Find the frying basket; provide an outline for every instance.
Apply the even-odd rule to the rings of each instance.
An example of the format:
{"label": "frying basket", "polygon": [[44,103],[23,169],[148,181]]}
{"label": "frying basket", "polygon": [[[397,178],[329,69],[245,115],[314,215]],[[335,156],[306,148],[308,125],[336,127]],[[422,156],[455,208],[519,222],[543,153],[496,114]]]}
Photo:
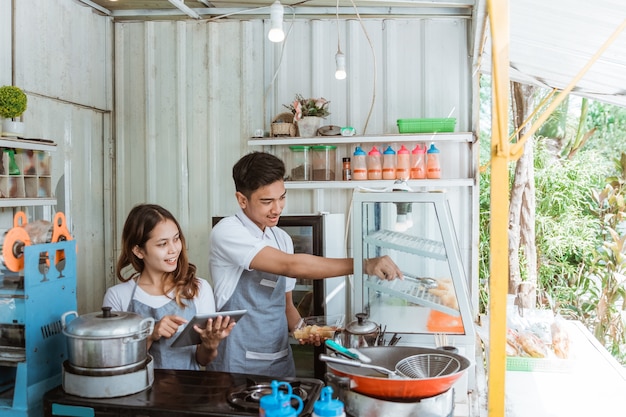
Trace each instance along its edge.
{"label": "frying basket", "polygon": [[426,353],[409,356],[399,361],[396,365],[396,372],[408,378],[432,378],[452,374],[458,372],[461,367],[460,361],[454,357],[441,354]]}

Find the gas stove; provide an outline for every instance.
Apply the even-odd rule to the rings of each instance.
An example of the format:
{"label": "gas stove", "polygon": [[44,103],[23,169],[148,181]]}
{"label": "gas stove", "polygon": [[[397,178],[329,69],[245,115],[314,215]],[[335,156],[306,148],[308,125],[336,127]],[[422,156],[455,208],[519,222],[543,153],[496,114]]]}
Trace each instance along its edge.
{"label": "gas stove", "polygon": [[[80,415],[75,413],[86,408],[93,410],[93,415],[110,417],[117,416],[134,416],[169,417],[173,415],[182,417],[201,416],[229,417],[234,416],[259,416],[259,401],[262,396],[271,393],[271,377],[231,373],[196,371],[166,370],[157,369],[154,373],[154,381],[151,387],[139,393],[115,398],[84,398],[66,393],[61,386],[51,390],[44,395],[44,415],[48,417],[63,415]],[[324,383],[320,380],[311,378],[282,378],[277,380],[288,382],[292,387],[293,394],[302,398],[304,407],[300,416],[305,417],[311,416],[314,402],[318,399]]]}

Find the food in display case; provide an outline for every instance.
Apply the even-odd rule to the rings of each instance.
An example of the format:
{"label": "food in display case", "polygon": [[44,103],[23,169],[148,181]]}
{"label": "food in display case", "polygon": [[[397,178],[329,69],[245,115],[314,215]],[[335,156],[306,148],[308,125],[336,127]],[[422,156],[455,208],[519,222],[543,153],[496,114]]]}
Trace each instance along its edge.
{"label": "food in display case", "polygon": [[473,346],[474,332],[467,291],[466,274],[459,249],[447,195],[443,192],[417,192],[411,191],[371,192],[356,190],[353,201],[353,244],[355,259],[368,258],[384,255],[390,256],[403,272],[404,278],[390,281],[367,275],[355,261],[355,276],[363,278],[355,280],[352,312],[365,311],[371,320],[387,327],[385,332],[402,334],[407,343],[419,343],[424,346],[435,343],[435,334],[443,333],[456,336],[455,343]]}

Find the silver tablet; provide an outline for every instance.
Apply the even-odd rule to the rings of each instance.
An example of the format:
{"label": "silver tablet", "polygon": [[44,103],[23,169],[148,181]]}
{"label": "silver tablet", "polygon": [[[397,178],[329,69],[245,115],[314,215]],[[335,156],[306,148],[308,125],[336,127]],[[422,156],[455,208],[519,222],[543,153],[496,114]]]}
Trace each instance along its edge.
{"label": "silver tablet", "polygon": [[245,310],[237,310],[235,311],[223,311],[219,312],[196,315],[178,331],[178,335],[171,346],[174,347],[180,347],[199,344],[201,341],[200,335],[194,329],[194,325],[196,325],[200,328],[205,329],[206,325],[208,319],[215,319],[219,316],[225,317],[229,316],[231,320],[237,321],[248,312]]}

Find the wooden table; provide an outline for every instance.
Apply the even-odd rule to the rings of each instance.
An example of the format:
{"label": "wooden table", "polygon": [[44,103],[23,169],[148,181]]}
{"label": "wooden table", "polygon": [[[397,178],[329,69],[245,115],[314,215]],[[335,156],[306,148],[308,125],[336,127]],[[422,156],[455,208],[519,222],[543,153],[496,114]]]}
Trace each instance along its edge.
{"label": "wooden table", "polygon": [[571,339],[571,363],[557,371],[534,371],[530,372],[514,371],[506,371],[505,393],[506,417],[585,417],[626,415],[626,370],[607,351],[580,322],[567,321]]}

